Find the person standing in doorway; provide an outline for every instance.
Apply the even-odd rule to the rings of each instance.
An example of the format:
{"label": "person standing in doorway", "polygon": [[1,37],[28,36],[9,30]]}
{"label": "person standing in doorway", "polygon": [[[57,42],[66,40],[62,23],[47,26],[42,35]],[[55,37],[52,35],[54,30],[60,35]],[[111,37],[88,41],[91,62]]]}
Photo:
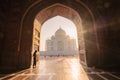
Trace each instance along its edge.
{"label": "person standing in doorway", "polygon": [[36,67],[36,60],[37,62],[36,57],[37,50],[35,50],[35,52],[33,54],[33,68]]}

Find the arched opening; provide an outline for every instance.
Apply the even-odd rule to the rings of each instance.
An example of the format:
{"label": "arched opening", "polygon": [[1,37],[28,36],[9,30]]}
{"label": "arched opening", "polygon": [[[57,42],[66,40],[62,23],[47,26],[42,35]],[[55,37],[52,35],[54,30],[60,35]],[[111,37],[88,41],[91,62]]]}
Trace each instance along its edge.
{"label": "arched opening", "polygon": [[[59,15],[71,20],[73,23],[74,21],[75,26],[77,30],[77,34],[79,35],[79,40],[78,44],[79,42],[79,48],[80,46],[79,50],[81,51],[78,51],[83,53],[79,54],[82,56],[81,61],[83,63],[86,65],[86,61],[85,50],[84,43],[83,45],[84,41],[83,36],[81,28],[82,26],[82,22],[80,16],[75,10],[64,5],[60,4],[56,3],[58,4],[55,4],[46,8],[42,10],[37,14],[36,18],[39,22],[40,23],[42,24],[49,19],[58,15]],[[40,17],[43,16],[45,17]],[[84,50],[84,54],[83,52]],[[66,14],[67,13],[69,14]],[[78,42],[78,39],[77,40]]]}
{"label": "arched opening", "polygon": [[[64,38],[68,38],[67,37],[71,39],[74,39],[75,41],[75,48],[74,45],[71,45],[71,48],[73,46],[77,51],[78,47],[78,43],[77,32],[76,27],[74,23],[68,19],[58,15],[59,16],[56,16],[50,19],[45,22],[44,23],[42,26],[41,30],[41,34],[40,38],[41,36],[40,40],[41,38],[40,42],[41,40],[40,44],[41,48],[40,46],[40,51],[44,51],[43,52],[47,50],[46,40],[49,40],[47,39],[51,40],[56,41],[55,37],[55,35],[56,31],[60,29],[60,28],[64,30],[65,32]],[[53,46],[51,46],[55,48],[52,49],[55,51],[58,49],[56,48]],[[67,46],[66,46],[67,45],[69,44],[67,44],[65,45],[65,50],[66,48],[67,50]],[[51,42],[51,43],[56,45],[57,48],[57,45],[56,44]],[[68,42],[68,40],[66,41],[67,42]],[[55,40],[53,40],[54,38]],[[63,41],[65,42],[65,40]],[[40,54],[42,54],[41,52]]]}
{"label": "arched opening", "polygon": [[[96,29],[95,25],[94,24],[94,19],[92,14],[91,13],[91,12],[83,3],[79,2],[80,3],[72,2],[78,4],[76,5],[79,9],[80,8],[82,9],[78,11],[77,10],[74,6],[67,3],[63,3],[59,2],[51,3],[43,7],[41,4],[43,3],[41,2],[40,4],[39,1],[37,5],[36,3],[35,5],[30,7],[27,11],[23,17],[21,24],[20,38],[19,42],[18,49],[19,50],[21,54],[20,53],[18,62],[20,66],[24,68],[25,67],[29,67],[31,64],[31,54],[30,54],[32,51],[33,33],[33,22],[36,15],[36,14],[40,12],[39,19],[39,23],[40,21],[41,25],[47,20],[54,16],[59,15],[67,18],[71,20],[75,23],[77,29],[78,39],[78,44],[80,49],[81,43],[81,33],[83,38],[84,37],[85,48],[86,54],[83,54],[86,60],[84,60],[86,65],[90,66],[94,66],[99,65],[99,60],[98,56],[99,54],[98,52],[99,48],[99,44],[97,40]],[[28,55],[28,58],[26,59],[23,57],[26,56]],[[23,58],[26,60],[21,60],[19,59]],[[81,29],[81,23],[83,27]],[[23,44],[27,42],[27,44],[25,45]],[[69,13],[70,15],[67,14]],[[82,32],[80,31],[83,30]],[[93,59],[94,56],[94,61]],[[30,41],[26,41],[28,40]],[[27,62],[27,66],[26,64]]]}

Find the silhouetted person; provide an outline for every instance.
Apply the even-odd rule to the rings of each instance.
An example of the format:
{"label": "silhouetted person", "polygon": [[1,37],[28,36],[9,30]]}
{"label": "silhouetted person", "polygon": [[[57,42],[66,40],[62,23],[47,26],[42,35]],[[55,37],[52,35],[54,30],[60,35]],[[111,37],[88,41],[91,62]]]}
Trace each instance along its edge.
{"label": "silhouetted person", "polygon": [[36,67],[36,56],[37,50],[35,50],[35,52],[33,54],[33,68]]}

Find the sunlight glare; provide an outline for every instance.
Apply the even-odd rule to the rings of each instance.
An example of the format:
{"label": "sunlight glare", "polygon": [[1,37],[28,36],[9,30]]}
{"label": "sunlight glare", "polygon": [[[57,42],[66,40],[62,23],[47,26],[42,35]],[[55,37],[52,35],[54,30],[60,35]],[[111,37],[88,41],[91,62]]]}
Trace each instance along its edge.
{"label": "sunlight glare", "polygon": [[79,74],[80,70],[79,72],[80,69],[78,63],[79,65],[79,60],[75,59],[72,59],[72,61],[70,65],[72,70],[71,72],[74,78],[74,79],[79,80],[78,77],[79,75],[80,77],[80,72]]}

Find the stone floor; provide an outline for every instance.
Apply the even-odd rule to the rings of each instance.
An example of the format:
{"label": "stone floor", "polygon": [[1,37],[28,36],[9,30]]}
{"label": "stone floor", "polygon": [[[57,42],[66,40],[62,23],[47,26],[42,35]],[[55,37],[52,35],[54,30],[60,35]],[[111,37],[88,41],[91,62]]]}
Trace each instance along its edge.
{"label": "stone floor", "polygon": [[78,57],[74,57],[70,56],[68,57],[41,57],[40,62],[38,62],[36,68],[30,68],[16,73],[10,74],[0,74],[0,80],[120,80],[120,74],[115,72],[105,72],[105,71],[93,68],[84,67],[83,69],[82,65],[79,63],[79,59]]}
{"label": "stone floor", "polygon": [[11,74],[7,76],[3,77],[0,78],[0,80],[89,80],[88,77],[85,72],[81,65],[79,63],[79,59],[75,57],[66,57],[68,58],[64,57],[45,57],[47,58],[42,58],[38,64],[37,62],[37,67],[35,68],[31,68],[17,73]]}

